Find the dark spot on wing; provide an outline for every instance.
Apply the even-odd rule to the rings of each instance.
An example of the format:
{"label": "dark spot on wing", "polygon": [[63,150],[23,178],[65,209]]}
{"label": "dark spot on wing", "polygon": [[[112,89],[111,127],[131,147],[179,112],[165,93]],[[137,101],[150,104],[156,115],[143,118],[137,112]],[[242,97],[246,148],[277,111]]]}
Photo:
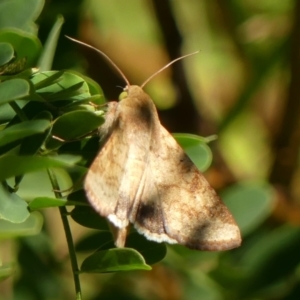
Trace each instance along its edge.
{"label": "dark spot on wing", "polygon": [[149,104],[147,103],[140,103],[142,104],[138,107],[139,111],[139,115],[140,119],[146,123],[150,123],[152,119],[152,112],[150,108],[149,109]]}
{"label": "dark spot on wing", "polygon": [[143,204],[142,206],[141,204],[139,211],[139,215],[140,219],[152,219],[155,215],[155,208],[153,204]]}

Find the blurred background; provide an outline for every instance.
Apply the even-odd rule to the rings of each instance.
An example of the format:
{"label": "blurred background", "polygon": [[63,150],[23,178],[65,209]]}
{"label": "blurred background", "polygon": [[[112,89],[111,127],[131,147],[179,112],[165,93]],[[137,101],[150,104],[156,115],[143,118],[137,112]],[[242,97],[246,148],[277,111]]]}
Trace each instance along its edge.
{"label": "blurred background", "polygon": [[[217,139],[209,144],[213,152],[213,163],[205,176],[222,197],[234,215],[243,234],[243,243],[240,248],[222,253],[213,253],[193,251],[180,246],[169,246],[166,258],[153,266],[153,271],[114,273],[97,275],[85,274],[81,276],[84,299],[173,300],[188,299],[220,300],[227,299],[300,299],[300,183],[299,163],[300,123],[300,2],[289,0],[240,1],[236,0],[129,0],[125,1],[111,0],[48,0],[37,22],[39,26],[39,38],[44,43],[58,15],[63,15],[65,19],[53,66],[54,70],[72,68],[85,73],[100,84],[107,100],[116,100],[125,84],[120,77],[103,58],[93,51],[73,43],[65,38],[65,34],[101,49],[117,64],[132,84],[141,85],[149,76],[175,58],[199,50],[198,54],[179,61],[157,76],[146,85],[145,90],[157,105],[162,124],[171,132],[184,132],[206,136],[217,135]],[[15,253],[18,263],[18,271],[15,276],[1,283],[3,295],[9,299],[9,295],[18,300],[45,299],[74,299],[74,290],[66,245],[57,210],[48,209],[45,213],[46,223],[44,231],[37,236],[20,239],[18,244],[7,244],[5,249]],[[78,224],[71,223],[76,241],[87,233]]]}

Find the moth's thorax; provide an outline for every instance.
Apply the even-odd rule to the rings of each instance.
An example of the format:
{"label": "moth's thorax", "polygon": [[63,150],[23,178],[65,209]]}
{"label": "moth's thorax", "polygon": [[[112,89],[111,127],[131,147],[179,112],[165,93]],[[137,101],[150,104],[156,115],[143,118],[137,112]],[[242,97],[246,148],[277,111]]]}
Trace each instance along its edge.
{"label": "moth's thorax", "polygon": [[127,86],[125,89],[128,95],[127,96],[123,101],[127,99],[135,99],[139,101],[137,102],[144,103],[149,103],[153,104],[153,102],[149,96],[144,92],[142,88],[136,85],[131,85],[133,86]]}
{"label": "moth's thorax", "polygon": [[151,98],[145,93],[141,87],[134,85],[126,88],[125,90],[129,94],[123,99],[119,103],[119,112],[128,118],[134,118],[135,121],[154,123],[152,122],[158,118],[156,108]]}

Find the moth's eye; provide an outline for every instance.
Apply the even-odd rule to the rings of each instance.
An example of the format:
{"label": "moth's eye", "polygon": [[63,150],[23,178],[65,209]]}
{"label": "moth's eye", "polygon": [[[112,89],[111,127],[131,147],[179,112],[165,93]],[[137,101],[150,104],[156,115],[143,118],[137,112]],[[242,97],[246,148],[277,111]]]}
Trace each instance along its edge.
{"label": "moth's eye", "polygon": [[124,98],[128,97],[128,92],[125,91],[123,92],[119,95],[119,101],[123,100]]}

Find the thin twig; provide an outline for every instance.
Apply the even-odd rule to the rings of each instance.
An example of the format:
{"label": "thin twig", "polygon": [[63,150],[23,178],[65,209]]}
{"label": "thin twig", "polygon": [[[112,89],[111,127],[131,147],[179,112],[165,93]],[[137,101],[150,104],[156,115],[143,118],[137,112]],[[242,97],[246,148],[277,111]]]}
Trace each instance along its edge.
{"label": "thin twig", "polygon": [[18,105],[15,101],[11,101],[10,103],[9,101],[9,104],[18,116],[19,117],[21,121],[27,121],[28,119],[26,115]]}
{"label": "thin twig", "polygon": [[[69,252],[74,281],[75,287],[76,296],[76,300],[82,300],[82,296],[79,275],[79,270],[73,240],[67,216],[68,214],[66,207],[62,206],[63,207],[59,207],[61,217],[66,237]],[[56,176],[52,170],[48,169],[47,171],[52,185],[55,196],[59,199],[62,199],[63,197],[60,191],[60,189]]]}

